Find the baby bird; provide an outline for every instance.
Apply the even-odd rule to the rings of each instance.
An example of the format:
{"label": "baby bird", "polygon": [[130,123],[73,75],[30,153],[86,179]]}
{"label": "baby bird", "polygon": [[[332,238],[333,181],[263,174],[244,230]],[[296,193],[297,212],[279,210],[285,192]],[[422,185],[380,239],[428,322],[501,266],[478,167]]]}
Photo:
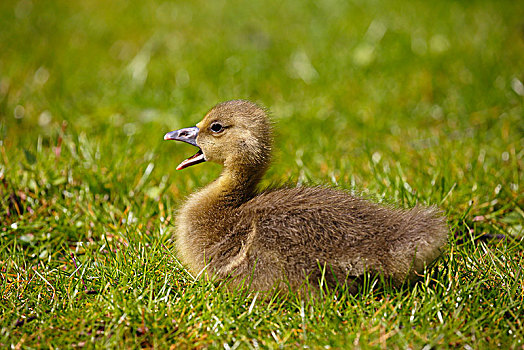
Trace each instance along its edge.
{"label": "baby bird", "polygon": [[376,204],[343,191],[324,187],[304,187],[258,190],[257,186],[270,163],[272,140],[272,127],[265,110],[250,101],[234,100],[219,104],[212,108],[196,126],[166,133],[163,140],[174,140],[186,142],[199,148],[198,152],[178,165],[177,170],[207,161],[223,165],[222,173],[216,180],[189,196],[178,212],[176,219],[176,244],[181,259],[193,274],[229,279],[233,288],[243,284],[256,291],[289,290],[301,292],[308,288],[318,290],[320,281],[331,287],[345,284],[352,293],[357,292],[360,278],[367,272],[382,274],[396,285],[412,279],[439,255],[447,240],[448,228],[440,211],[434,207],[427,208],[418,206],[410,210],[397,209]]}

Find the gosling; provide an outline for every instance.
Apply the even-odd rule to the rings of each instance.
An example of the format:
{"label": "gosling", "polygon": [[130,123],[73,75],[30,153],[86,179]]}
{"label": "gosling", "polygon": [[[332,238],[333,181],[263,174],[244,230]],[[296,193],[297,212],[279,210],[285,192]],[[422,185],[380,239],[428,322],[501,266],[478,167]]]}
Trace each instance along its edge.
{"label": "gosling", "polygon": [[331,287],[347,286],[351,293],[356,293],[365,273],[381,274],[395,285],[412,280],[440,255],[447,241],[448,230],[444,217],[436,207],[416,207],[410,210],[397,209],[376,204],[343,191],[324,187],[304,187],[258,190],[257,186],[269,166],[272,146],[272,126],[265,110],[250,101],[234,100],[221,103],[212,108],[196,126],[166,133],[164,140],[183,141],[199,148],[198,152],[178,165],[177,170],[207,161],[223,165],[222,175],[205,187],[190,195],[178,212],[176,219],[176,244],[180,258],[192,274],[209,278],[227,279],[231,288],[243,285],[254,291],[273,291],[318,292],[320,285]]}

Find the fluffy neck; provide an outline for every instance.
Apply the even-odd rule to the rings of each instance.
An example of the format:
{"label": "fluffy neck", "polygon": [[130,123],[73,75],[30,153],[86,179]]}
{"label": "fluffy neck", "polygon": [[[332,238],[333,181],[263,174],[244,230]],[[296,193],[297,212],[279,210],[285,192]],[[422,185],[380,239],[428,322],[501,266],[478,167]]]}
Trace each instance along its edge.
{"label": "fluffy neck", "polygon": [[179,249],[185,263],[189,265],[194,273],[198,273],[204,266],[204,261],[208,258],[213,246],[223,241],[230,231],[231,226],[235,224],[234,210],[257,194],[256,187],[266,169],[265,167],[251,168],[246,167],[233,169],[225,167],[219,178],[214,181],[199,191],[191,195],[180,210],[177,219],[177,238]]}
{"label": "fluffy neck", "polygon": [[266,170],[266,167],[244,167],[240,169],[236,168],[231,168],[225,167],[219,177],[200,191],[200,205],[210,206],[215,208],[215,210],[236,208],[256,195],[257,190],[256,188]]}

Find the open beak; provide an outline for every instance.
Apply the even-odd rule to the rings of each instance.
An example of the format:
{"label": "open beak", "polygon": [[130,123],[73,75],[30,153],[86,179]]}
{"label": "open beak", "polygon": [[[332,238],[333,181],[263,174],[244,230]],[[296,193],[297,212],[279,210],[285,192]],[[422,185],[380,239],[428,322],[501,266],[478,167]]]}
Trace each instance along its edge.
{"label": "open beak", "polygon": [[196,126],[194,127],[186,128],[178,130],[172,131],[164,135],[164,140],[173,140],[185,142],[197,147],[199,147],[199,151],[194,155],[188,158],[178,165],[176,169],[180,170],[193,165],[206,161],[205,157],[200,148],[196,143],[196,139],[198,135],[199,130]]}

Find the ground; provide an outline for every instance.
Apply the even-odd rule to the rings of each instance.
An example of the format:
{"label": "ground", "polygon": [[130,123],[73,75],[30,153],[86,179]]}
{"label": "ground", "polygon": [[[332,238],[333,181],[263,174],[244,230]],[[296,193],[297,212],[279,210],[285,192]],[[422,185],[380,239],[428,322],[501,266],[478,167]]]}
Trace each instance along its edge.
{"label": "ground", "polygon": [[[220,1],[167,2],[151,1],[4,1],[0,5],[0,346],[16,348],[123,347],[157,347],[268,348],[306,346],[314,348],[522,348],[524,200],[524,5],[518,1],[315,1],[264,2]],[[195,151],[190,145],[162,142],[166,131],[194,125],[215,103],[234,98],[247,98],[268,107],[277,127],[275,160],[263,183],[322,184],[359,192],[378,201],[409,208],[418,203],[440,206],[447,216],[450,229],[449,244],[441,258],[421,276],[417,284],[397,290],[379,287],[380,281],[371,279],[358,296],[340,293],[308,302],[293,296],[263,302],[257,293],[226,293],[222,285],[193,279],[179,262],[171,239],[175,211],[185,196],[216,177],[221,168],[205,163],[177,172],[176,165]]]}

